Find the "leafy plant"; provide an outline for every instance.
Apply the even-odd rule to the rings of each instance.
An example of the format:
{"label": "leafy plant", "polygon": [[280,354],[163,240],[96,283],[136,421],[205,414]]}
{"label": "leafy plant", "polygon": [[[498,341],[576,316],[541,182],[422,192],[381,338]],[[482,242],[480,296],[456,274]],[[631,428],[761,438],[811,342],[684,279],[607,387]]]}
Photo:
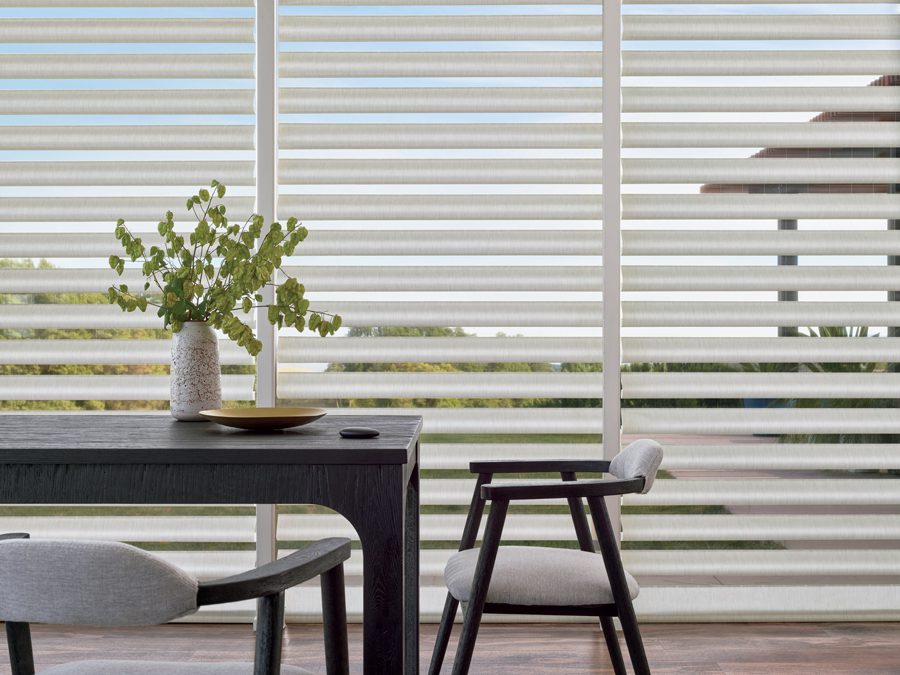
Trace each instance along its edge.
{"label": "leafy plant", "polygon": [[[894,407],[896,401],[888,399],[862,398],[821,398],[819,399],[790,399],[787,404],[799,408],[885,408]],[[889,434],[796,434],[782,437],[782,441],[817,443],[866,443],[892,442]],[[819,373],[875,373],[885,369],[885,364],[874,362],[807,362],[800,365],[801,371]],[[801,333],[801,337],[822,338],[879,338],[879,333],[870,333],[868,327],[823,326],[818,328],[808,328],[806,333]]]}
{"label": "leafy plant", "polygon": [[[330,372],[434,373],[489,372],[551,372],[552,368],[550,363],[501,362],[487,363],[448,362],[418,362],[402,361],[383,363],[331,363],[326,370]],[[442,398],[415,397],[411,398],[398,391],[393,398],[351,398],[344,400],[329,401],[329,405],[340,407],[344,405],[353,408],[376,407],[503,408],[526,407],[541,407],[555,403],[549,399],[531,398],[469,397],[461,398],[446,397]],[[348,332],[348,337],[381,338],[413,337],[426,339],[439,338],[467,339],[475,336],[458,327],[418,327],[381,326],[377,327],[352,327]]]}
{"label": "leafy plant", "polygon": [[[186,201],[187,211],[196,217],[197,224],[187,240],[175,230],[174,215],[170,210],[157,227],[164,244],[147,246],[126,227],[124,219],[117,220],[115,234],[131,262],[141,262],[141,270],[146,280],[141,293],[132,292],[125,283],[110,287],[107,293],[108,301],[129,312],[155,306],[166,327],[177,333],[187,321],[204,321],[223,332],[254,356],[261,350],[261,342],[255,338],[252,328],[237,316],[238,312],[248,313],[256,307],[268,307],[268,320],[279,327],[292,326],[301,331],[307,329],[317,331],[321,336],[332,335],[341,325],[341,316],[310,310],[303,284],[291,276],[275,288],[275,304],[263,305],[264,297],[261,292],[271,281],[276,270],[281,271],[283,258],[291,256],[309,232],[293,216],[283,225],[275,221],[266,229],[263,217],[253,213],[242,225],[228,221],[222,199],[226,193],[226,186],[213,179],[210,190],[202,189]],[[109,266],[121,276],[125,269],[125,259],[114,255],[109,257]]]}
{"label": "leafy plant", "polygon": [[762,363],[753,363],[745,363],[737,364],[735,370],[748,373],[767,373],[790,372],[798,372],[798,365],[795,363],[770,362]]}

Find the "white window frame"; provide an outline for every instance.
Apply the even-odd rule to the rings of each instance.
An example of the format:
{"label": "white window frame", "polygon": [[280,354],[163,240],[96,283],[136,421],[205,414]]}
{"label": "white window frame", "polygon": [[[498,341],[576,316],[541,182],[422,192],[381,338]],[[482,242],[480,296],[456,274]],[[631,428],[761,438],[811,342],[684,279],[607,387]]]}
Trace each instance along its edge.
{"label": "white window frame", "polygon": [[[603,235],[603,392],[603,452],[606,459],[614,457],[621,448],[621,299],[622,277],[621,263],[622,177],[621,88],[622,66],[622,0],[603,0],[603,92],[602,115],[604,129],[602,151]],[[278,103],[278,0],[256,0],[256,181],[256,210],[270,223],[277,217]],[[277,401],[277,329],[270,324],[263,309],[257,309],[256,326],[262,349],[257,358],[257,378],[256,405],[262,407],[276,406]],[[275,505],[256,505],[256,557],[259,566],[277,558],[277,515]],[[620,499],[608,500],[614,531],[619,532]],[[265,305],[273,301],[274,289],[269,285],[263,293]]]}
{"label": "white window frame", "polygon": [[[275,221],[277,213],[278,107],[278,0],[257,0],[255,4],[256,24],[256,180],[256,211],[269,223]],[[275,407],[277,400],[277,328],[268,321],[266,309],[258,308],[256,319],[257,336],[263,346],[257,357],[256,382],[256,403],[258,407]],[[258,504],[256,508],[256,561],[259,566],[277,559],[277,514],[275,505]],[[264,306],[274,302],[274,287],[267,284],[262,292]]]}

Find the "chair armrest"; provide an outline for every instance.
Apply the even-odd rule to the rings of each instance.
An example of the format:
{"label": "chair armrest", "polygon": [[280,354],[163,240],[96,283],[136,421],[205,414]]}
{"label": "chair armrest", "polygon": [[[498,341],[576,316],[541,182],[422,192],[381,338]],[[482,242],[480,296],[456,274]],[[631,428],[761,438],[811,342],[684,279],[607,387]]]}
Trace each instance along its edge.
{"label": "chair armrest", "polygon": [[609,462],[602,460],[578,460],[551,459],[547,460],[496,460],[471,462],[469,466],[471,472],[480,474],[509,473],[577,472],[595,472],[606,473],[609,469]]}
{"label": "chair armrest", "polygon": [[276,594],[296,585],[316,577],[341,564],[350,557],[350,540],[345,538],[331,538],[318,541],[303,549],[285,557],[246,572],[221,579],[199,583],[197,602],[199,606],[232,602]]}
{"label": "chair armrest", "polygon": [[643,487],[645,479],[641,477],[629,479],[594,479],[571,481],[537,481],[512,484],[486,484],[481,487],[481,497],[486,500],[521,500],[567,498],[602,497],[640,492]]}
{"label": "chair armrest", "polygon": [[30,533],[23,533],[12,533],[0,534],[0,541],[4,540],[25,539],[30,539]]}

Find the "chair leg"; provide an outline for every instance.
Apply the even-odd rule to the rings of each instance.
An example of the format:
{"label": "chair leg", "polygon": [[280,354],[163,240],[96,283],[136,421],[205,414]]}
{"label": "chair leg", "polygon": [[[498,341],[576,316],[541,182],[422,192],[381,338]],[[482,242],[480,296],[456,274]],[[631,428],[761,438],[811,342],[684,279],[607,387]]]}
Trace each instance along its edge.
{"label": "chair leg", "polygon": [[331,675],[349,675],[349,663],[345,591],[344,564],[340,564],[321,574],[321,591],[323,606],[323,623],[326,663],[326,674]]}
{"label": "chair leg", "polygon": [[633,608],[632,602],[629,600],[618,608],[619,616],[634,671],[636,675],[651,675],[649,664],[647,659],[638,624]]}
{"label": "chair leg", "polygon": [[509,502],[495,499],[492,503],[474,575],[468,603],[465,611],[464,622],[455,657],[452,675],[467,675],[471,661],[496,557]]}
{"label": "chair leg", "polygon": [[605,639],[610,658],[613,666],[615,675],[626,675],[626,669],[615,628],[615,626],[612,618],[608,616],[600,616],[599,620]]}
{"label": "chair leg", "polygon": [[634,671],[636,675],[650,675],[650,669],[644,649],[625,575],[618,546],[616,542],[616,535],[612,528],[604,498],[600,497],[589,497],[588,503],[597,533],[618,616],[620,620]]}
{"label": "chair leg", "polygon": [[284,592],[259,598],[258,605],[256,647],[253,675],[280,675],[284,621]]}
{"label": "chair leg", "polygon": [[429,668],[428,675],[439,675],[449,642],[453,626],[459,603],[449,592],[446,599]]}
{"label": "chair leg", "polygon": [[30,630],[29,624],[22,622],[6,622],[6,629],[7,639],[10,658],[10,664],[12,675],[34,675],[35,671]]}

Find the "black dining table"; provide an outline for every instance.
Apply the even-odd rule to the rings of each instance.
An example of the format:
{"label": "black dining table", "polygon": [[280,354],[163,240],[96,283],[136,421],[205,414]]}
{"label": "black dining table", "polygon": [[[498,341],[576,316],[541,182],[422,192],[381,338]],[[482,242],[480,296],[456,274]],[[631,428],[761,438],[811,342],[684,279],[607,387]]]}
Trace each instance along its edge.
{"label": "black dining table", "polygon": [[[73,414],[0,414],[0,504],[315,504],[330,508],[344,516],[357,531],[363,551],[363,610],[364,672],[368,675],[412,674],[418,672],[419,468],[419,439],[422,417],[407,415],[328,415],[306,426],[275,432],[254,432],[231,429],[209,423],[175,422],[169,415],[101,413]],[[378,428],[380,435],[370,439],[343,439],[338,430],[353,426]]]}

